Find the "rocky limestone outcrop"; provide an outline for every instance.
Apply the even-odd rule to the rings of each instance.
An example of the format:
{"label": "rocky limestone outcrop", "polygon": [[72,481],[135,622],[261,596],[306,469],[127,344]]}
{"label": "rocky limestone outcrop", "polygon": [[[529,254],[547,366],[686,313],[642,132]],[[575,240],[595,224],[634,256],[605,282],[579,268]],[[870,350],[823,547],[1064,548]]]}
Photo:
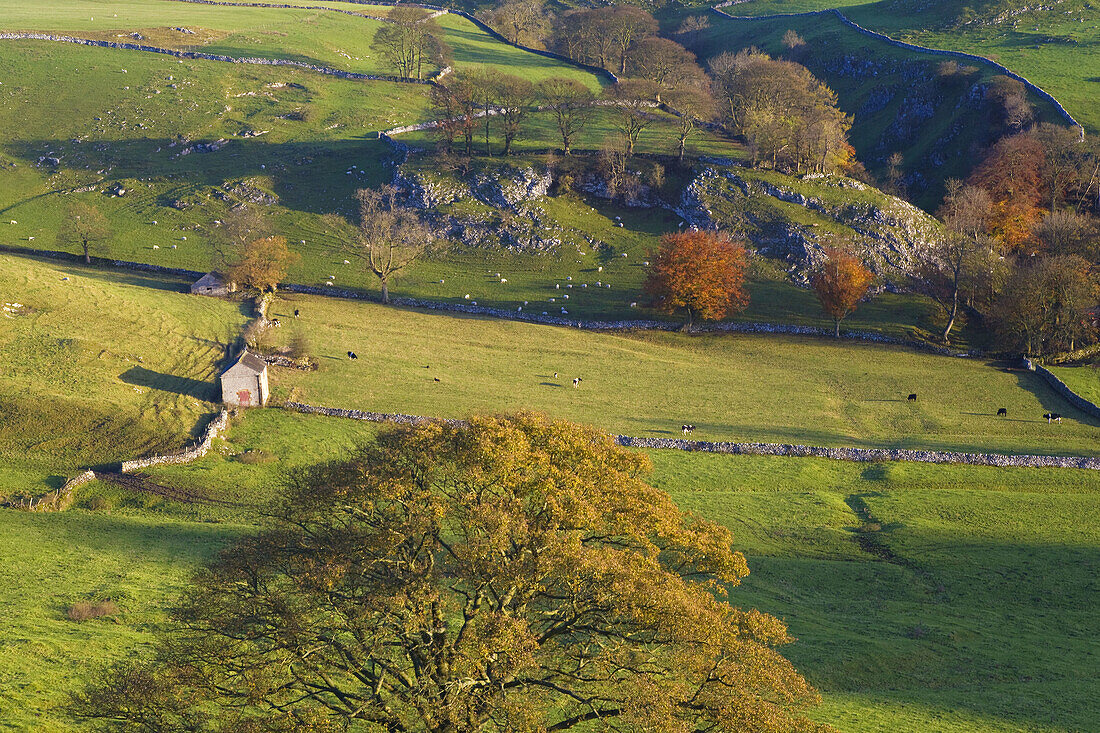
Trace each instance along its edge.
{"label": "rocky limestone outcrop", "polygon": [[[560,232],[556,224],[545,215],[539,201],[547,195],[553,179],[548,171],[538,171],[531,167],[519,168],[504,166],[464,175],[400,169],[394,180],[407,205],[423,210],[425,218],[439,234],[472,247],[500,247],[511,251],[534,252],[551,252],[561,245]],[[462,211],[461,207],[439,208],[463,202],[489,207],[484,213]]]}
{"label": "rocky limestone outcrop", "polygon": [[[861,248],[869,267],[888,281],[900,281],[915,269],[942,235],[942,228],[935,219],[911,204],[878,191],[856,180],[835,176],[790,178],[790,185],[765,180],[744,169],[724,169],[709,167],[698,174],[684,191],[677,212],[692,225],[699,228],[742,229],[751,243],[760,253],[787,260],[795,273],[803,275],[821,257],[822,249],[848,238]],[[793,217],[783,208],[786,203],[807,209],[808,216]]]}

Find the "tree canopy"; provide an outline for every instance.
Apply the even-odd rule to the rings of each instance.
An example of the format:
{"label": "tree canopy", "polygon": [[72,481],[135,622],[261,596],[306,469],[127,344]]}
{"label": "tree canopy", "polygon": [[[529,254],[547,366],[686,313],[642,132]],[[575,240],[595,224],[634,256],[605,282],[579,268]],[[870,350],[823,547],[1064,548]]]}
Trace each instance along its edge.
{"label": "tree canopy", "polygon": [[386,428],[349,459],[297,472],[267,531],[238,541],[192,582],[174,615],[175,627],[149,664],[119,664],[77,702],[77,711],[117,729],[239,731],[342,730],[349,723],[367,731],[481,732],[616,731],[822,731],[798,712],[817,695],[775,648],[791,640],[782,622],[758,611],[734,608],[726,597],[749,572],[727,529],[678,510],[667,495],[644,482],[649,458],[616,446],[609,436],[592,429],[524,414]]}
{"label": "tree canopy", "polygon": [[827,248],[824,253],[824,258],[815,270],[811,278],[811,284],[825,313],[834,320],[835,336],[839,338],[841,321],[856,309],[858,304],[868,291],[873,281],[873,275],[856,256],[844,250],[836,248]]}
{"label": "tree canopy", "polygon": [[665,235],[661,241],[661,248],[651,256],[652,262],[644,286],[645,292],[651,296],[654,307],[670,313],[682,310],[687,314],[687,328],[692,325],[696,317],[714,321],[747,308],[749,299],[745,286],[748,257],[744,247],[721,234],[709,231],[691,231]]}

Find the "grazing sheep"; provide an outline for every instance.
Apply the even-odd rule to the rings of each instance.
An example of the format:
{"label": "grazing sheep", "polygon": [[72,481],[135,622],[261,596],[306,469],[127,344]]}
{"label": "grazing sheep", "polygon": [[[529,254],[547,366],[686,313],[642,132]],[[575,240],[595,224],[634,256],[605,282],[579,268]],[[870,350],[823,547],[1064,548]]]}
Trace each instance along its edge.
{"label": "grazing sheep", "polygon": [[348,351],[347,354],[348,357],[353,360],[358,358],[356,353],[352,352],[353,351]]}
{"label": "grazing sheep", "polygon": [[159,250],[159,245],[154,245],[156,244],[152,245],[152,249],[157,250]]}
{"label": "grazing sheep", "polygon": [[1007,416],[1007,409],[1003,407],[997,410],[997,416]]}
{"label": "grazing sheep", "polygon": [[1062,415],[1055,413],[1047,413],[1042,416],[1048,421],[1048,424],[1052,422],[1056,422],[1060,424],[1062,419]]}
{"label": "grazing sheep", "polygon": [[685,424],[681,427],[683,435],[687,435],[695,431],[695,426],[690,424]]}
{"label": "grazing sheep", "polygon": [[907,396],[907,401],[912,402],[918,401],[917,400],[917,395],[916,393],[912,393]]}

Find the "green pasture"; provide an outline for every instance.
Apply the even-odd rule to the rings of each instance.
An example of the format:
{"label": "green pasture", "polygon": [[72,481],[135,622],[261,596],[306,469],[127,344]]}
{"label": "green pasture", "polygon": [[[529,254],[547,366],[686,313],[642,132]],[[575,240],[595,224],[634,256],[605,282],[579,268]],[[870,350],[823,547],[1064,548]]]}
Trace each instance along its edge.
{"label": "green pasture", "polygon": [[[0,7],[2,30],[29,30],[74,33],[89,37],[234,56],[258,56],[287,59],[361,73],[382,74],[395,73],[369,45],[382,21],[318,9],[231,7],[151,0],[134,0],[106,5],[95,0],[85,0],[43,7],[23,0],[1,0]],[[571,65],[520,50],[500,42],[463,17],[448,14],[437,21],[445,29],[444,38],[453,49],[453,63],[457,71],[477,67],[501,68],[533,80],[554,76],[575,78],[598,90],[601,83],[596,76]],[[299,5],[327,7],[383,17],[391,10],[387,7],[335,2],[310,2]],[[187,34],[173,29],[182,27],[193,32]],[[135,39],[130,34],[138,33],[143,39]]]}
{"label": "green pasture", "polygon": [[[649,450],[655,469],[649,480],[672,495],[679,505],[730,527],[736,546],[747,555],[752,573],[730,598],[739,605],[757,607],[784,619],[798,640],[783,650],[824,694],[814,717],[847,733],[932,730],[956,733],[1059,732],[1090,730],[1100,713],[1090,691],[1099,671],[1095,656],[1096,616],[1090,612],[1099,537],[1091,518],[1099,507],[1100,472],[1054,469],[1014,469],[905,463],[863,464],[823,460],[725,456]],[[275,497],[284,471],[312,461],[328,459],[371,435],[377,425],[269,409],[249,412],[233,425],[222,448],[192,465],[161,467],[148,473],[155,481],[187,487],[203,487],[240,501]],[[82,490],[84,504],[105,495],[116,513],[157,511],[167,516],[206,516],[212,511],[92,490]],[[272,457],[263,463],[246,463],[240,456],[266,448]],[[862,536],[882,551],[869,552]]]}
{"label": "green pasture", "polygon": [[15,494],[37,495],[56,488],[83,468],[181,447],[201,429],[200,421],[216,411],[219,398],[214,379],[229,343],[236,337],[246,318],[238,304],[183,294],[187,283],[133,273],[118,273],[0,254],[0,301],[9,309],[0,313],[0,498]]}
{"label": "green pasture", "polygon": [[1076,393],[1096,404],[1100,404],[1100,366],[1094,365],[1071,367],[1049,367],[1051,371]]}
{"label": "green pasture", "polygon": [[1052,95],[1093,135],[1100,131],[1100,111],[1095,103],[1100,91],[1100,13],[1094,4],[1070,3],[1066,8],[1056,5],[1041,12],[1019,16],[1016,22],[1008,21],[993,25],[966,25],[955,28],[940,27],[918,13],[911,14],[884,12],[881,4],[863,5],[845,12],[857,23],[901,40],[931,47],[977,54],[990,58],[1028,79]]}
{"label": "green pasture", "polygon": [[[164,621],[166,608],[197,566],[243,529],[237,525],[197,524],[157,518],[76,511],[42,514],[0,509],[0,555],[5,559],[0,569],[0,602],[4,606],[5,634],[0,655],[0,730],[57,733],[77,729],[62,707],[91,673],[108,663],[147,650],[155,629]],[[115,616],[79,622],[70,621],[65,612],[73,602],[113,600],[121,611]]]}
{"label": "green pasture", "polygon": [[[604,333],[388,308],[359,302],[290,295],[277,300],[271,312],[289,326],[280,331],[282,339],[299,329],[310,340],[321,369],[315,372],[276,371],[275,394],[315,404],[456,418],[473,411],[504,411],[531,408],[632,436],[679,436],[679,426],[687,421],[698,426],[697,437],[708,439],[874,447],[932,448],[1027,453],[1097,454],[1096,421],[1079,414],[1034,374],[974,360],[941,357],[910,349],[812,338],[716,334],[696,335],[645,332]],[[1051,409],[1067,415],[1063,425],[1049,425],[1040,416]],[[1007,407],[1009,420],[994,417],[998,407]],[[913,391],[921,397],[915,404],[904,399]],[[578,390],[571,383],[578,375],[584,380]],[[303,314],[296,322],[291,313],[296,308]]]}

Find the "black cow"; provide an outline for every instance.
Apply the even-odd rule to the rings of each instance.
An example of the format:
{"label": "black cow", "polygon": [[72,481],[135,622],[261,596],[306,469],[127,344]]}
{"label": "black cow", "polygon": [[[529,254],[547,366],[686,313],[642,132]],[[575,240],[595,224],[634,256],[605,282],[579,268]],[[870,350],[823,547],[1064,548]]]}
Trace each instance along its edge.
{"label": "black cow", "polygon": [[1048,421],[1048,424],[1052,422],[1057,422],[1060,424],[1062,419],[1062,415],[1055,413],[1047,413],[1042,416]]}
{"label": "black cow", "polygon": [[297,318],[300,316],[300,312],[299,309],[295,309],[294,312],[294,317]]}
{"label": "black cow", "polygon": [[351,351],[347,351],[347,356],[351,359],[358,359],[357,354]]}
{"label": "black cow", "polygon": [[1002,416],[1006,417],[1007,415],[1007,409],[1002,407],[997,410],[997,416],[1001,417]]}
{"label": "black cow", "polygon": [[689,424],[683,424],[682,427],[682,434],[687,435],[693,432],[696,428],[696,426]]}
{"label": "black cow", "polygon": [[908,395],[907,401],[912,402],[918,401],[917,400],[917,395],[916,393],[912,393]]}

